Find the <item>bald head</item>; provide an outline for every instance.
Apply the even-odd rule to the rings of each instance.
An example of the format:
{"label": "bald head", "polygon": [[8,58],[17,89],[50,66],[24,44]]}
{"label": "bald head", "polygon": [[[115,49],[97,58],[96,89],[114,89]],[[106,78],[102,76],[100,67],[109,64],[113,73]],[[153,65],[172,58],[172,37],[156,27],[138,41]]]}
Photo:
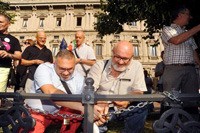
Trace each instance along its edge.
{"label": "bald head", "polygon": [[117,53],[125,57],[129,57],[133,56],[133,47],[131,43],[127,41],[121,41],[119,42],[114,46],[113,51],[115,53]]}
{"label": "bald head", "polygon": [[85,33],[82,31],[77,31],[75,35],[75,37],[76,43],[78,47],[82,45],[84,42],[85,37]]}
{"label": "bald head", "polygon": [[82,31],[78,31],[77,30],[76,35],[81,35],[79,36],[85,37],[85,33]]}
{"label": "bald head", "polygon": [[43,47],[46,42],[46,35],[44,31],[38,31],[36,35],[37,45],[38,45],[42,47]]}
{"label": "bald head", "polygon": [[43,31],[38,31],[36,34],[36,38],[40,36],[46,36],[45,32]]}
{"label": "bald head", "polygon": [[112,67],[115,71],[120,72],[122,72],[126,70],[131,61],[133,54],[133,47],[131,43],[127,41],[121,41],[119,42],[114,46],[113,50],[112,63]]}

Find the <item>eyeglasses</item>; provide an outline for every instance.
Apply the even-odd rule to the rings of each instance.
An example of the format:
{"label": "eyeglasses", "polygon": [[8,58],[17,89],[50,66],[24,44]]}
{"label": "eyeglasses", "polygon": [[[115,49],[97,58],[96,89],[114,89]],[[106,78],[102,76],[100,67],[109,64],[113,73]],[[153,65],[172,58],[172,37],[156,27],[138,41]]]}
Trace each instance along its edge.
{"label": "eyeglasses", "polygon": [[188,12],[181,12],[181,14],[184,14],[188,16],[190,16],[192,15]]}
{"label": "eyeglasses", "polygon": [[27,44],[25,45],[29,44],[30,46],[30,42],[24,42],[24,44]]}
{"label": "eyeglasses", "polygon": [[128,58],[124,58],[117,55],[114,55],[115,60],[118,61],[122,60],[126,65],[129,61],[130,61],[132,57]]}
{"label": "eyeglasses", "polygon": [[74,68],[65,69],[61,68],[59,68],[59,71],[62,73],[66,71],[69,71],[67,72],[71,74],[73,72]]}

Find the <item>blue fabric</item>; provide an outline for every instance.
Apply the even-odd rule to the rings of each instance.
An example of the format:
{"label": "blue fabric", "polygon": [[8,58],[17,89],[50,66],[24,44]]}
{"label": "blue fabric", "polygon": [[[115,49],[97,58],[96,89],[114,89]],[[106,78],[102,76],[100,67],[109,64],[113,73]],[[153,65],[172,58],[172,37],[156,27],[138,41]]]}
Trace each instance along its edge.
{"label": "blue fabric", "polygon": [[67,48],[67,43],[64,38],[63,38],[60,45],[60,50],[63,50]]}
{"label": "blue fabric", "polygon": [[[148,114],[148,108],[144,107],[146,108],[139,108],[141,109],[135,108],[134,110],[130,111],[123,112],[120,116],[120,117],[114,114],[113,113],[110,117],[110,120],[108,122],[101,126],[99,126],[100,133],[103,133],[107,131],[108,129],[107,125],[108,125],[109,122],[116,121],[121,121],[123,118],[124,124],[124,129],[120,132],[123,133],[139,133],[144,129],[144,125]],[[108,111],[110,112],[114,112],[114,110],[112,108]],[[133,115],[130,115],[131,114]]]}

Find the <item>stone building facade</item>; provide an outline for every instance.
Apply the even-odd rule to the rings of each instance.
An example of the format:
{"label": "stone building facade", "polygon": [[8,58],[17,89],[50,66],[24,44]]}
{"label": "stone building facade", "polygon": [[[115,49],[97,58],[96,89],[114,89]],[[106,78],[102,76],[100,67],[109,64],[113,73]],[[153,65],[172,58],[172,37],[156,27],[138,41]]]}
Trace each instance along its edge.
{"label": "stone building facade", "polygon": [[10,12],[16,13],[15,22],[9,27],[9,32],[15,36],[20,40],[21,44],[28,38],[35,39],[35,35],[38,30],[42,30],[46,31],[47,37],[47,41],[46,46],[51,49],[54,55],[58,52],[60,43],[64,37],[68,44],[74,40],[74,35],[77,30],[83,30],[86,35],[86,43],[93,47],[97,58],[99,60],[110,58],[112,54],[111,50],[114,44],[120,40],[128,40],[133,44],[134,48],[134,59],[138,60],[142,63],[144,68],[150,73],[151,77],[154,77],[154,69],[156,64],[161,60],[160,53],[163,49],[163,45],[154,46],[155,40],[159,39],[160,43],[161,43],[158,33],[154,34],[154,39],[149,39],[145,40],[142,38],[148,34],[143,31],[145,27],[144,26],[144,22],[140,21],[136,22],[132,22],[131,25],[124,25],[124,32],[117,34],[108,35],[101,38],[99,37],[98,33],[94,28],[94,23],[98,20],[93,16],[101,11],[100,8],[100,0],[25,0],[2,0],[5,2],[9,2],[11,8]]}

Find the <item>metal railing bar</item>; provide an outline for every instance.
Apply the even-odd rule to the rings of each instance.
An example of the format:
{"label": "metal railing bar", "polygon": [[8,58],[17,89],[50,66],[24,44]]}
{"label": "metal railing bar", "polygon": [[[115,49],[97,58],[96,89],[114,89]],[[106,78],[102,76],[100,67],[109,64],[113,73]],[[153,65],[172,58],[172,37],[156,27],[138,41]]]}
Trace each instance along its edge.
{"label": "metal railing bar", "polygon": [[[54,100],[75,101],[82,101],[81,96],[82,98],[82,95],[76,94],[50,94],[52,95],[47,94],[23,93],[7,93],[1,92],[0,95],[1,98],[15,98],[19,97],[23,99],[49,99]],[[166,97],[160,94],[146,94],[144,95],[111,95],[105,96],[107,95],[94,95],[95,99],[95,101],[109,101],[107,100],[114,101],[119,101],[123,100],[132,101],[161,101]]]}
{"label": "metal railing bar", "polygon": [[[0,95],[1,98],[15,98],[19,97],[25,99],[45,99],[58,100],[71,101],[82,101],[82,95],[80,94],[50,94],[52,95],[47,94],[23,93],[19,93],[5,92],[7,93],[1,92]],[[100,95],[94,94],[94,97],[95,101],[119,101],[123,100],[132,101],[161,101],[167,96],[165,96],[161,94],[153,94],[135,95]],[[180,94],[178,98],[182,101],[186,101],[191,100],[197,101],[200,100],[200,94]]]}

